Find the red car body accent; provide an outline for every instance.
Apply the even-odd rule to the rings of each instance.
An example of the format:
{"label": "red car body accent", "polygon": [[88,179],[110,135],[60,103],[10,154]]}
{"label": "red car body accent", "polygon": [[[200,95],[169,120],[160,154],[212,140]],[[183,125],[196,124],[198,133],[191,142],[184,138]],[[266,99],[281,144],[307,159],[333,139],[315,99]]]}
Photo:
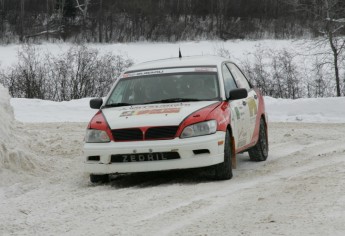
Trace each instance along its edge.
{"label": "red car body accent", "polygon": [[108,124],[101,111],[98,111],[94,116],[89,123],[87,128],[90,129],[94,129],[106,131],[107,134],[112,141],[114,140],[110,129]]}
{"label": "red car body accent", "polygon": [[217,108],[210,112],[206,119],[207,120],[216,120],[218,125],[217,128],[218,131],[226,131],[227,127],[230,123],[230,119],[229,102],[227,101],[223,101]]}
{"label": "red car body accent", "polygon": [[209,114],[215,110],[218,110],[218,108],[222,102],[218,102],[214,104],[212,104],[197,111],[191,114],[184,119],[180,124],[176,134],[176,137],[179,137],[184,129],[186,127],[193,124],[209,120],[213,119],[214,118],[209,118]]}

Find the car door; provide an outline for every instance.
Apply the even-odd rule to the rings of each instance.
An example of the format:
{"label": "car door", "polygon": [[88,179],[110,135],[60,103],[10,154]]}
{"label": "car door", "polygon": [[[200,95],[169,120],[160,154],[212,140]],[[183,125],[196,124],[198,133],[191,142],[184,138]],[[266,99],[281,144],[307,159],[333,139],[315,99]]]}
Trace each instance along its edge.
{"label": "car door", "polygon": [[[247,139],[246,122],[246,110],[245,103],[246,103],[245,99],[240,99],[238,100],[234,100],[229,102],[230,104],[230,113],[231,121],[233,136],[234,136],[236,149],[243,147],[246,143]],[[228,99],[231,90],[238,88],[234,79],[227,65],[223,63],[222,68],[222,73],[223,75],[225,92]]]}
{"label": "car door", "polygon": [[248,96],[245,100],[245,115],[246,113],[245,121],[245,125],[247,134],[246,139],[246,145],[250,143],[254,134],[255,124],[256,126],[256,120],[258,108],[258,99],[257,95],[255,91],[246,78],[239,68],[234,64],[232,63],[227,63],[228,66],[235,80],[238,87],[241,88],[246,88],[248,92]]}

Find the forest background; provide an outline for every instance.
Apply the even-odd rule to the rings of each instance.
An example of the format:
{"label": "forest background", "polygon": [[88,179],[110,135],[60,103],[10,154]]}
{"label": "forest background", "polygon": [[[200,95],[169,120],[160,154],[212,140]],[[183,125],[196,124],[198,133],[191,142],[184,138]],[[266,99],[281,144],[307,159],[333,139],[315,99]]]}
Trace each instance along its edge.
{"label": "forest background", "polygon": [[[326,18],[325,0],[174,0],[41,0],[0,0],[0,42],[7,43],[43,40],[60,40],[76,42],[131,42],[140,40],[161,41],[174,41],[204,39],[255,39],[270,38],[278,39],[316,37],[322,35],[320,28]],[[337,1],[335,8],[340,11],[345,8],[345,1]]]}
{"label": "forest background", "polygon": [[[105,55],[87,45],[92,43],[167,42],[196,41],[205,40],[209,41],[254,40],[270,39],[279,40],[287,39],[303,43],[308,40],[298,52],[290,49],[272,50],[268,48],[260,48],[250,53],[250,57],[241,59],[239,63],[253,85],[260,88],[264,95],[281,98],[345,96],[345,1],[337,0],[125,0],[0,0],[0,45],[19,44],[23,45],[19,51],[17,63],[9,68],[0,68],[0,83],[7,87],[13,97],[41,98],[61,101],[91,96],[105,96],[108,88],[122,71],[135,62],[134,58],[130,58],[110,52]],[[48,43],[70,43],[74,45],[63,55],[43,54],[35,47],[39,44]],[[230,51],[225,47],[216,49],[215,54],[233,59]],[[308,61],[308,66],[301,62]]]}

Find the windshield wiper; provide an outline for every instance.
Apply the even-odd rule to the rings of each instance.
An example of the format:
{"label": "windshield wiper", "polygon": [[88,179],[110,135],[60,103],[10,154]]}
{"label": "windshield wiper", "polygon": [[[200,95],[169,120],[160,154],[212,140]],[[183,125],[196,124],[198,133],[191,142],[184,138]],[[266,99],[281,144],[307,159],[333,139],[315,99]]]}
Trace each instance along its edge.
{"label": "windshield wiper", "polygon": [[169,103],[184,102],[198,101],[202,101],[200,99],[190,98],[168,98],[170,99],[166,99],[154,101],[146,103],[147,104],[162,103]]}
{"label": "windshield wiper", "polygon": [[126,106],[130,106],[134,104],[126,103],[110,103],[112,104],[107,104],[104,106],[102,107],[104,108],[115,107]]}

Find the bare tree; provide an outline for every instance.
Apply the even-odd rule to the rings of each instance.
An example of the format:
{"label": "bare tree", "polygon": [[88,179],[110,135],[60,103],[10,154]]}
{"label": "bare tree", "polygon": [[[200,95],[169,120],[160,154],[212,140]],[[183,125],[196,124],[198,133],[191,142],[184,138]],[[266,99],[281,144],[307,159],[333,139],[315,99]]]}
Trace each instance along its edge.
{"label": "bare tree", "polygon": [[98,22],[99,26],[99,42],[102,43],[103,41],[103,36],[102,38],[103,34],[103,0],[100,0],[99,12],[98,16],[99,14],[98,18],[99,17],[98,21],[100,22]]}
{"label": "bare tree", "polygon": [[[316,21],[321,23],[317,26],[317,30],[320,35],[315,41],[315,47],[320,48],[329,48],[324,52],[317,53],[326,55],[325,60],[320,61],[320,66],[326,63],[328,63],[332,65],[334,72],[334,77],[336,84],[336,96],[340,96],[345,95],[345,91],[341,92],[341,81],[340,77],[341,61],[344,55],[345,44],[345,40],[344,36],[345,32],[345,2],[342,0],[330,0],[312,1],[312,3],[304,4],[299,3],[300,1],[291,0],[293,4],[298,8],[308,14],[313,15]],[[331,60],[326,56],[331,55]]]}
{"label": "bare tree", "polygon": [[4,38],[5,24],[5,9],[4,0],[0,0],[0,39],[3,38]]}
{"label": "bare tree", "polygon": [[259,47],[257,50],[247,55],[251,58],[248,58],[242,62],[244,72],[252,84],[260,89],[264,95],[269,96],[283,98],[289,98],[294,99],[303,97],[305,90],[302,84],[304,79],[301,75],[299,65],[296,61],[296,54],[285,49],[277,50],[265,50]]}
{"label": "bare tree", "polygon": [[24,39],[24,19],[25,7],[24,0],[21,0],[20,3],[20,17],[21,21],[20,30],[20,41],[23,41]]}
{"label": "bare tree", "polygon": [[336,83],[337,96],[341,96],[340,84],[339,67],[340,65],[339,60],[344,50],[345,46],[345,40],[341,33],[343,33],[345,24],[345,18],[340,18],[340,14],[344,14],[345,8],[341,7],[339,8],[339,0],[324,0],[325,4],[325,12],[326,16],[325,23],[323,27],[324,29],[322,32],[324,36],[328,42],[333,54],[333,61],[334,71]]}
{"label": "bare tree", "polygon": [[88,9],[90,1],[91,0],[84,0],[83,3],[79,0],[75,0],[77,5],[76,6],[77,10],[78,8],[82,15],[82,34],[86,35],[86,28],[88,13]]}
{"label": "bare tree", "polygon": [[58,13],[58,23],[59,21],[58,25],[60,26],[58,26],[60,34],[60,36],[61,38],[64,30],[64,24],[63,20],[65,3],[65,0],[58,0],[58,6],[59,4]]}

